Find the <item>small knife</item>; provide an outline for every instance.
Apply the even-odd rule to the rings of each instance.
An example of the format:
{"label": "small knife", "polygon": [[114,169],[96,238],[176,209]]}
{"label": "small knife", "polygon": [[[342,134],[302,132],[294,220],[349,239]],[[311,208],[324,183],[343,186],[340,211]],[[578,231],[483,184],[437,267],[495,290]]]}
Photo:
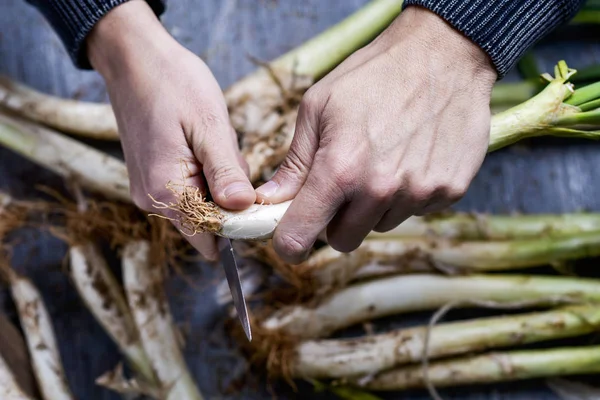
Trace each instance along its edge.
{"label": "small knife", "polygon": [[232,296],[233,302],[245,333],[248,340],[252,341],[252,336],[245,298],[243,292],[238,269],[232,245],[229,238],[219,238],[219,249],[221,260],[225,273]]}

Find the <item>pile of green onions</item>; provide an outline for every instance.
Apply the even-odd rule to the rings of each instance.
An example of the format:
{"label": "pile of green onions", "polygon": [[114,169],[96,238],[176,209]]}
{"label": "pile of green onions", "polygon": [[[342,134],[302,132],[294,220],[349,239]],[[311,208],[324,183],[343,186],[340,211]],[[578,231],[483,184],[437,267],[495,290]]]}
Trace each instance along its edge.
{"label": "pile of green onions", "polygon": [[[412,218],[390,233],[372,233],[358,249],[345,255],[325,245],[298,267],[287,266],[274,258],[267,259],[281,277],[289,296],[254,318],[255,339],[247,347],[253,360],[260,359],[273,375],[378,391],[468,384],[598,372],[600,356],[597,346],[545,348],[530,350],[508,348],[583,336],[599,329],[600,279],[530,274],[529,268],[550,265],[558,267],[571,261],[600,255],[600,215],[589,213],[555,215],[503,216],[450,215]],[[120,244],[124,287],[120,287],[98,249],[95,236],[79,236],[66,228],[65,235],[69,248],[71,279],[87,306],[118,346],[136,376],[132,379],[123,378],[121,366],[99,378],[98,383],[121,393],[141,393],[164,399],[202,399],[182,356],[163,286],[165,263],[152,257],[150,235],[132,235]],[[291,142],[300,97],[313,83],[384,29],[402,9],[401,0],[374,0],[339,24],[232,85],[225,93],[233,126],[241,135],[242,151],[255,182],[269,175],[283,160]],[[63,134],[72,134],[118,141],[118,130],[110,106],[55,98],[3,78],[0,85],[0,143],[24,157],[112,201],[131,202],[128,172],[123,162]],[[600,81],[578,86],[577,72],[560,60],[552,74],[542,74],[540,83],[524,84],[519,92],[497,85],[491,103],[504,109],[492,117],[488,152],[492,152],[531,137],[554,136],[597,140],[600,136]],[[154,203],[159,214],[162,208],[174,211],[176,225],[188,235],[204,232],[251,242],[269,240],[292,200],[279,204],[256,204],[242,212],[229,212],[206,200],[196,187],[173,186],[175,198],[172,202]],[[408,328],[348,339],[334,338],[341,330],[385,317],[419,311],[445,310],[455,307],[524,310],[520,313],[446,323]],[[39,381],[66,399],[71,397],[61,369],[50,371],[35,368]],[[35,365],[61,362],[50,333],[27,332],[30,338],[51,344]],[[7,271],[5,276],[14,293],[36,294],[20,275]],[[0,194],[0,212],[5,212],[13,198]],[[0,376],[10,377],[0,365]],[[98,283],[110,289],[99,292]]]}

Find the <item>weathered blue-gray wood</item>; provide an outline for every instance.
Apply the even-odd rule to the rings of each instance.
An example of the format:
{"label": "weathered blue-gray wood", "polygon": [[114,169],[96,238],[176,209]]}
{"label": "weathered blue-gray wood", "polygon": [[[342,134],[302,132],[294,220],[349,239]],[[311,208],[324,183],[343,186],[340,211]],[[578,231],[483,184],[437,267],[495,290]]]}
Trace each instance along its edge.
{"label": "weathered blue-gray wood", "polygon": [[[221,85],[225,87],[255,68],[245,55],[267,60],[276,57],[350,14],[368,0],[291,1],[259,0],[173,0],[163,20],[170,31],[180,42],[207,61]],[[600,149],[593,143],[569,143],[554,141],[536,141],[528,151],[519,146],[490,155],[467,195],[458,205],[458,209],[496,212],[559,212],[583,209],[600,210]],[[15,267],[31,276],[43,292],[52,315],[69,381],[77,397],[84,400],[114,400],[117,396],[94,385],[94,379],[119,361],[116,349],[84,307],[61,270],[65,246],[46,235],[37,238],[32,231],[31,246],[18,246]],[[0,0],[0,72],[48,93],[96,101],[107,101],[102,81],[95,72],[75,70],[56,36],[41,15],[20,0]],[[209,399],[262,399],[271,398],[263,380],[239,393],[225,396],[220,389],[245,366],[228,346],[221,324],[223,311],[214,305],[210,285],[215,277],[211,270],[204,267],[192,272],[192,277],[207,289],[192,290],[179,280],[170,282],[174,313],[187,335],[186,357],[192,371]],[[59,179],[6,150],[0,149],[0,188],[10,190],[15,196],[33,196],[37,184],[60,185]],[[443,392],[447,399],[556,399],[544,387],[543,382],[528,382],[484,388],[467,388]],[[540,45],[537,52],[544,68],[550,71],[559,56],[574,66],[581,67],[596,62],[600,57],[600,47],[590,42],[581,44]],[[279,387],[279,398],[326,398],[306,392],[295,394],[284,387]],[[427,399],[426,395],[420,392],[415,394],[389,395],[390,399]],[[2,292],[5,309],[14,312],[6,293]],[[118,151],[118,146],[104,146],[105,150]]]}

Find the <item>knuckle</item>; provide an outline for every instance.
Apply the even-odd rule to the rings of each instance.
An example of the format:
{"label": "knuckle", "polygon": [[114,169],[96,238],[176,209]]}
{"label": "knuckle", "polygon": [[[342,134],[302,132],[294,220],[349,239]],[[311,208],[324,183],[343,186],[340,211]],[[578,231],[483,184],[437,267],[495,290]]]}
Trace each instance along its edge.
{"label": "knuckle", "polygon": [[455,202],[461,199],[466,193],[468,189],[468,182],[461,180],[423,180],[423,181],[414,185],[412,191],[414,199],[418,202],[428,202],[435,198],[445,201]]}
{"label": "knuckle", "polygon": [[397,190],[396,186],[392,180],[379,179],[371,183],[367,188],[367,195],[372,199],[380,203],[387,203],[391,201],[395,195]]}
{"label": "knuckle", "polygon": [[434,183],[424,180],[417,182],[413,182],[412,186],[411,195],[413,199],[416,203],[425,203],[429,201],[435,194],[438,186]]}
{"label": "knuckle", "polygon": [[301,103],[301,105],[305,110],[310,112],[312,110],[318,105],[320,97],[320,93],[314,84],[313,86],[308,89],[303,96]]}
{"label": "knuckle", "polygon": [[344,192],[353,189],[358,184],[357,173],[360,169],[360,164],[357,157],[342,158],[335,156],[331,156],[322,164],[327,166],[330,172],[335,185]]}
{"label": "knuckle", "polygon": [[463,181],[457,181],[445,188],[445,193],[448,199],[454,202],[459,200],[463,198],[467,192],[469,186],[469,182]]}
{"label": "knuckle", "polygon": [[418,179],[415,179],[415,173],[411,170],[406,169],[402,169],[396,172],[396,180],[402,188],[408,189],[410,188],[413,182],[418,181]]}
{"label": "knuckle", "polygon": [[355,186],[356,188],[357,182],[353,173],[348,171],[349,172],[339,172],[334,174],[333,179],[333,184],[340,192],[345,193],[351,192]]}

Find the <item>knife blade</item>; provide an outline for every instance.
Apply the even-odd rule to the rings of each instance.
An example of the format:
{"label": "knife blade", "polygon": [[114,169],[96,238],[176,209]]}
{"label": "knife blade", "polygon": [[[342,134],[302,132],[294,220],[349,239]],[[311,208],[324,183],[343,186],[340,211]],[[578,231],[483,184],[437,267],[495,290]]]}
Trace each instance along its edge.
{"label": "knife blade", "polygon": [[252,339],[251,327],[250,325],[245,298],[243,292],[236,260],[230,238],[220,238],[219,243],[219,249],[221,261],[222,263],[231,293],[234,305],[247,338],[250,342]]}

